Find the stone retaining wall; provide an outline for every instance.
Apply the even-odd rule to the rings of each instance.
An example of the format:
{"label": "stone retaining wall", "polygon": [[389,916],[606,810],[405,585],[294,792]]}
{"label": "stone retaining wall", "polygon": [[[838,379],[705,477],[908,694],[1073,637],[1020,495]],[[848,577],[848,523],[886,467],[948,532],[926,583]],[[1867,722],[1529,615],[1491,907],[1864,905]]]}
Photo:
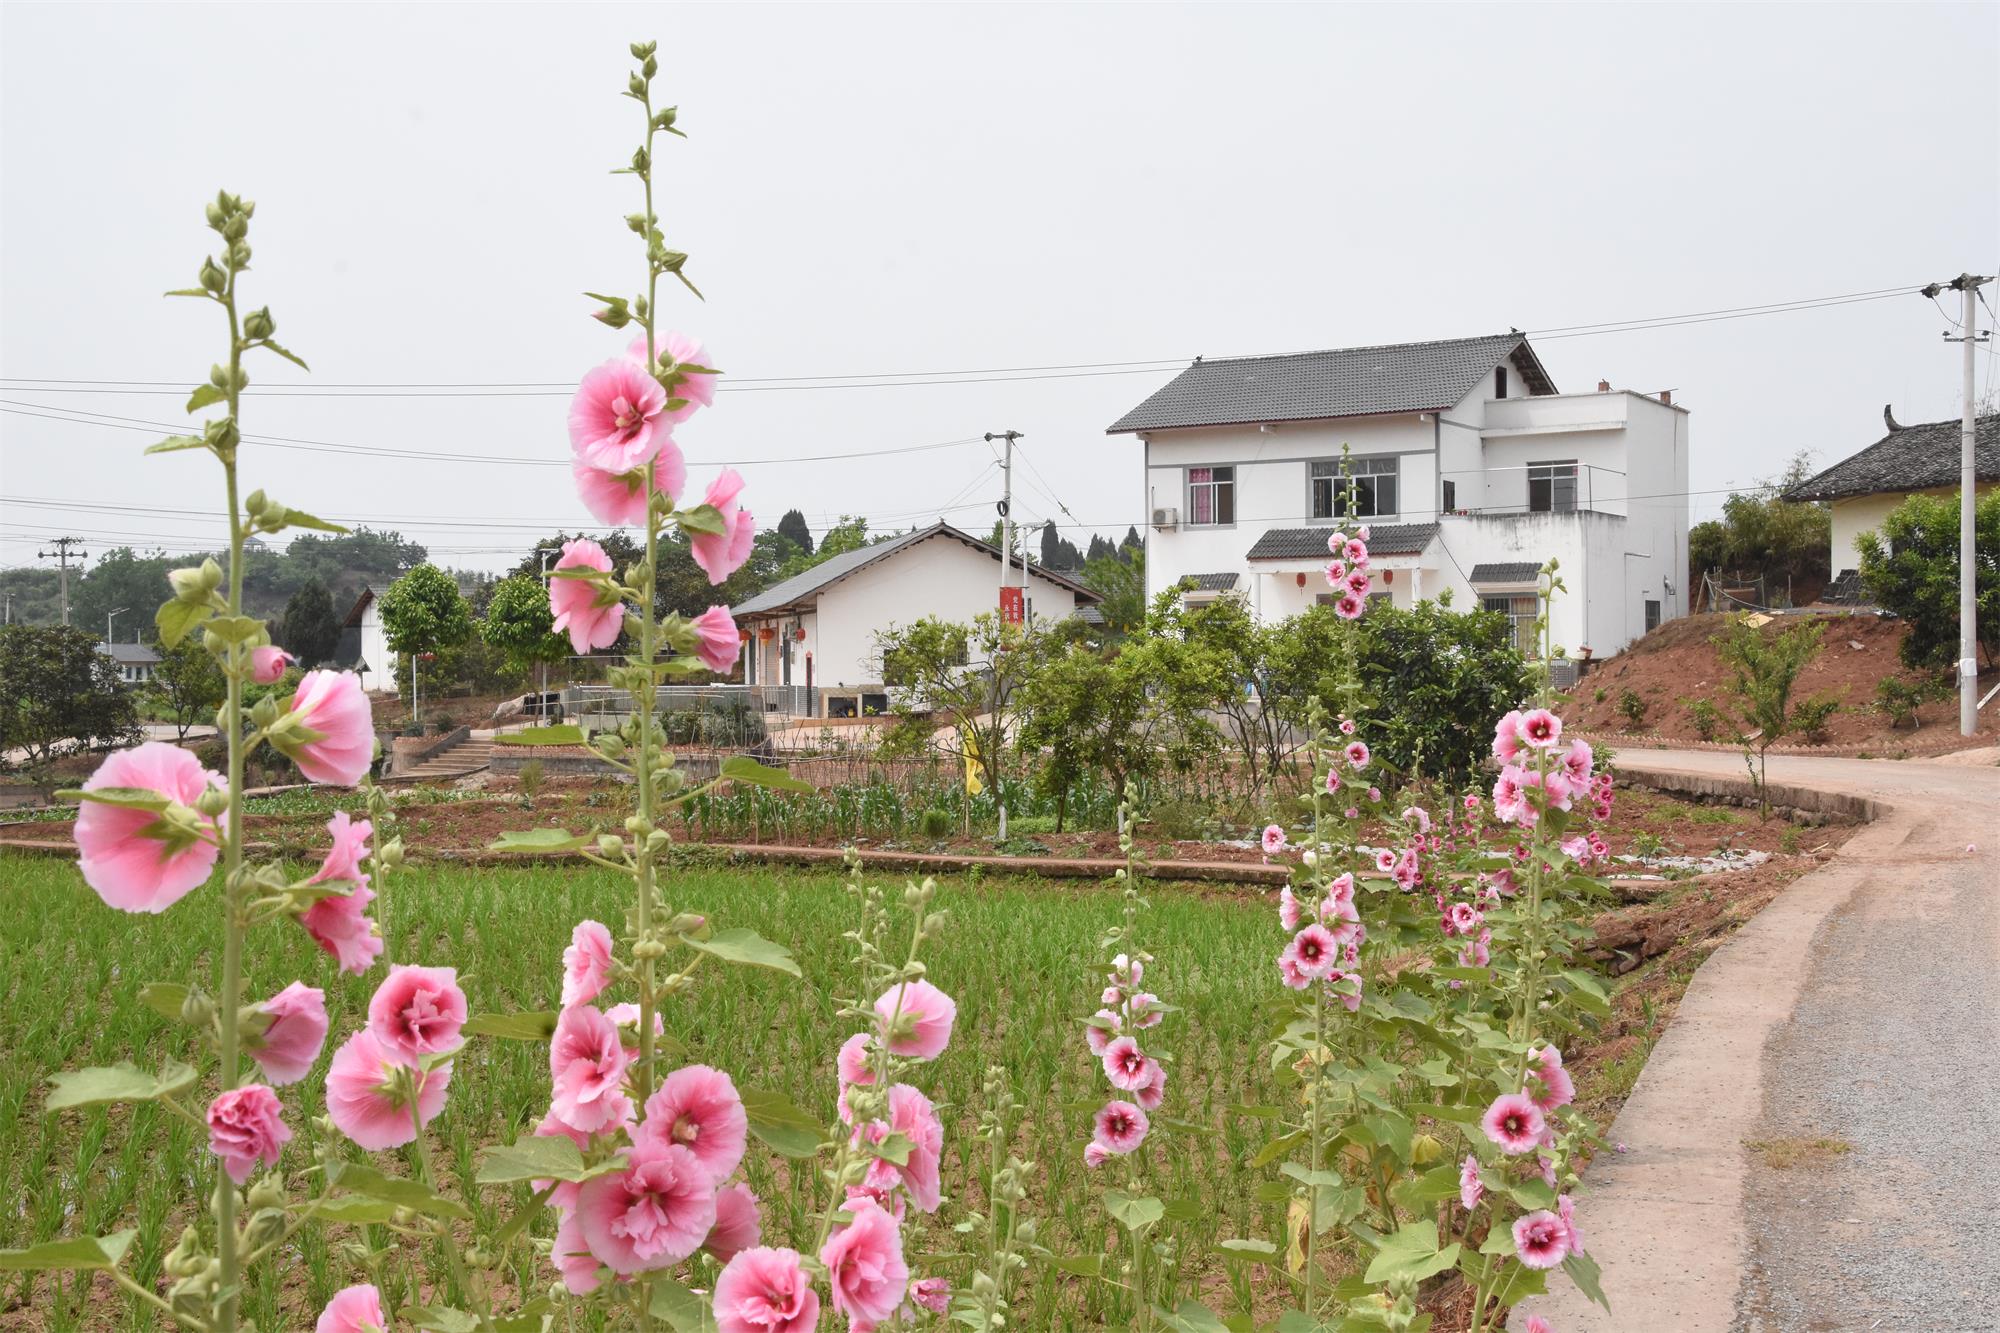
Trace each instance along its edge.
{"label": "stone retaining wall", "polygon": [[[1613,767],[1623,785],[1642,787],[1693,801],[1754,807],[1758,804],[1757,792],[1748,778],[1699,775],[1646,768],[1642,763],[1619,759]],[[1785,783],[1767,782],[1765,794],[1775,814],[1808,825],[1830,822],[1871,823],[1883,814],[1882,806],[1870,799],[1837,792],[1827,792]]]}

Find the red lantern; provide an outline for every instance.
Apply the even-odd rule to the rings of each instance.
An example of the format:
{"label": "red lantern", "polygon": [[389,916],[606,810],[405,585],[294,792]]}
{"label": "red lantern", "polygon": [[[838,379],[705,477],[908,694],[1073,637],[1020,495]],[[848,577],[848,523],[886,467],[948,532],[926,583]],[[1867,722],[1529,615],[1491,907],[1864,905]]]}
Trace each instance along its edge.
{"label": "red lantern", "polygon": [[758,634],[759,641],[767,643],[770,642],[775,638],[775,630],[769,626],[759,627]]}
{"label": "red lantern", "polygon": [[1307,575],[1302,572],[1295,575],[1296,585],[1301,588],[1305,588],[1307,581]]}
{"label": "red lantern", "polygon": [[1384,584],[1393,584],[1394,573],[1394,569],[1385,569],[1382,574]]}
{"label": "red lantern", "polygon": [[747,628],[739,628],[739,641],[743,643],[748,643],[751,638],[751,631]]}
{"label": "red lantern", "polygon": [[797,627],[794,632],[795,641],[800,642],[804,642],[807,636],[806,631],[801,627]]}

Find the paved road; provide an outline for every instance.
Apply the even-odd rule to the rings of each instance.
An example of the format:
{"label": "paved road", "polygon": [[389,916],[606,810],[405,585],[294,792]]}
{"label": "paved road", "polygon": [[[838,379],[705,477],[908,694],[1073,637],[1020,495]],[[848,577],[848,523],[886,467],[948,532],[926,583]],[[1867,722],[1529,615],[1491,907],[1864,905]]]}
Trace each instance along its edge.
{"label": "paved road", "polygon": [[[2000,773],[1989,750],[1984,763],[1772,758],[1770,780],[1872,797],[1894,809],[1852,839],[1834,863],[1798,881],[1704,964],[1611,1133],[1629,1152],[1593,1166],[1580,1216],[1592,1254],[1604,1265],[1610,1317],[1565,1290],[1534,1306],[1562,1333],[1828,1333],[1845,1330],[2000,1331]],[[1716,776],[1741,775],[1740,760],[1726,753],[1630,751],[1620,764]],[[1818,1163],[1775,1169],[1745,1143],[1835,1139],[1851,1148]]]}

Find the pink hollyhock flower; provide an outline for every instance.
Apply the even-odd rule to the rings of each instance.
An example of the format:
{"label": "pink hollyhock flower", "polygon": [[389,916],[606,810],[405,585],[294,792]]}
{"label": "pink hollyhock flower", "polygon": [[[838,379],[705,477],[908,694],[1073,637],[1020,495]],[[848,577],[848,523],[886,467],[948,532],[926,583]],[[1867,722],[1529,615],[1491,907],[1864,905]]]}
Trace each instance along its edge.
{"label": "pink hollyhock flower", "polygon": [[1165,1010],[1157,996],[1148,992],[1141,992],[1132,996],[1127,1007],[1134,1030],[1146,1030],[1157,1026],[1164,1020]]}
{"label": "pink hollyhock flower", "polygon": [[1093,1169],[1099,1167],[1111,1157],[1110,1151],[1094,1139],[1085,1145],[1083,1155],[1086,1167]]}
{"label": "pink hollyhock flower", "polygon": [[1379,803],[1382,798],[1380,788],[1371,785],[1367,790],[1368,801]]}
{"label": "pink hollyhock flower", "polygon": [[720,1070],[698,1064],[681,1067],[668,1076],[645,1104],[644,1115],[636,1139],[685,1147],[711,1178],[725,1180],[740,1163],[747,1146],[748,1117],[730,1076]]}
{"label": "pink hollyhock flower", "polygon": [[1393,877],[1398,886],[1406,890],[1415,888],[1421,877],[1420,862],[1414,851],[1406,850],[1395,861],[1393,867]]}
{"label": "pink hollyhock flower", "polygon": [[1286,885],[1281,890],[1279,904],[1279,914],[1282,927],[1287,930],[1296,931],[1299,927],[1301,916],[1300,905],[1290,886]]}
{"label": "pink hollyhock flower", "polygon": [[326,826],[332,841],[320,868],[306,883],[313,884],[336,882],[350,882],[365,889],[371,879],[361,868],[361,862],[369,854],[368,841],[372,834],[372,822],[365,820],[353,821],[346,811],[336,811]]}
{"label": "pink hollyhock flower", "polygon": [[1522,1333],[1554,1333],[1553,1329],[1547,1320],[1538,1315],[1528,1315],[1524,1324]]}
{"label": "pink hollyhock flower", "polygon": [[689,538],[692,557],[707,575],[712,584],[720,584],[747,559],[754,533],[754,522],[749,512],[739,510],[737,499],[745,483],[741,475],[731,468],[724,468],[708,488],[703,501],[721,513],[725,530],[722,534],[692,533]]}
{"label": "pink hollyhock flower", "polygon": [[1344,754],[1351,767],[1357,771],[1366,768],[1371,760],[1370,750],[1364,742],[1356,740],[1349,743],[1344,750]]}
{"label": "pink hollyhock flower", "polygon": [[1281,825],[1271,824],[1264,829],[1261,838],[1262,849],[1265,855],[1274,855],[1283,851],[1287,844],[1286,832]]}
{"label": "pink hollyhock flower", "polygon": [[833,1310],[850,1318],[850,1328],[870,1328],[890,1318],[903,1298],[909,1277],[896,1221],[876,1203],[866,1199],[848,1201],[853,1220],[833,1233],[818,1255],[828,1274]]}
{"label": "pink hollyhock flower", "polygon": [[911,1303],[934,1314],[944,1314],[949,1308],[951,1289],[947,1279],[935,1277],[912,1280],[908,1292],[908,1298]]}
{"label": "pink hollyhock flower", "polygon": [[[589,512],[601,522],[616,526],[640,526],[646,521],[648,501],[644,488],[645,476],[643,465],[621,472],[607,470],[576,459],[572,465],[573,478],[579,495]],[[655,491],[676,503],[685,489],[687,474],[684,456],[672,440],[667,439],[653,460]]]}
{"label": "pink hollyhock flower", "polygon": [[1347,574],[1346,564],[1341,560],[1335,558],[1325,566],[1324,574],[1327,582],[1330,586],[1341,587],[1345,585]]}
{"label": "pink hollyhock flower", "polygon": [[327,1074],[326,1099],[328,1114],[342,1134],[367,1151],[379,1151],[413,1142],[417,1129],[406,1095],[398,1090],[398,1074],[417,1086],[417,1117],[424,1125],[430,1123],[444,1107],[452,1068],[449,1062],[423,1073],[403,1067],[401,1060],[390,1055],[367,1028],[356,1032],[337,1050]]}
{"label": "pink hollyhock flower", "polygon": [[1483,803],[1480,797],[1473,793],[1468,793],[1463,799],[1463,808],[1468,811],[1477,811]]}
{"label": "pink hollyhock flower", "polygon": [[744,1250],[731,1258],[715,1281],[713,1308],[718,1333],[813,1333],[819,1324],[820,1300],[794,1249],[759,1247]]}
{"label": "pink hollyhock flower", "polygon": [[925,1061],[935,1059],[948,1045],[956,1015],[956,1004],[948,995],[926,980],[919,979],[893,986],[876,1000],[874,1008],[882,1024],[882,1034],[891,1054]]}
{"label": "pink hollyhock flower", "polygon": [[689,622],[698,636],[697,654],[709,669],[719,674],[727,674],[734,668],[741,650],[741,640],[738,628],[727,607],[713,606]]}
{"label": "pink hollyhock flower", "polygon": [[1505,822],[1531,828],[1539,816],[1526,796],[1532,775],[1518,766],[1510,764],[1502,769],[1495,782],[1492,792],[1494,816]]}
{"label": "pink hollyhock flower", "polygon": [[1566,1230],[1570,1252],[1580,1254],[1585,1253],[1585,1247],[1575,1220],[1575,1203],[1569,1194],[1561,1194],[1558,1198],[1558,1215]]}
{"label": "pink hollyhock flower", "polygon": [[759,1201],[747,1184],[739,1182],[718,1192],[716,1199],[716,1221],[701,1247],[725,1265],[739,1253],[758,1245],[761,1238]]}
{"label": "pink hollyhock flower", "polygon": [[1324,779],[1324,790],[1330,795],[1338,792],[1342,783],[1337,771],[1329,770]]}
{"label": "pink hollyhock flower", "polygon": [[1357,727],[1356,723],[1350,718],[1344,718],[1340,721],[1338,729],[1341,734],[1350,736],[1355,734]]}
{"label": "pink hollyhock flower", "polygon": [[1480,1166],[1476,1156],[1468,1154],[1462,1165],[1460,1175],[1460,1196],[1461,1206],[1469,1212],[1477,1207],[1484,1196],[1485,1190],[1480,1175]]}
{"label": "pink hollyhock flower", "polygon": [[370,1000],[368,1027],[385,1051],[407,1064],[415,1065],[421,1056],[447,1051],[458,1045],[459,1033],[468,1013],[465,995],[456,982],[456,969],[395,965]]}
{"label": "pink hollyhock flower", "polygon": [[1490,931],[1485,931],[1480,938],[1466,943],[1460,953],[1461,965],[1469,967],[1485,967],[1490,965]]}
{"label": "pink hollyhock flower", "polygon": [[1291,944],[1300,972],[1312,979],[1322,979],[1330,975],[1336,966],[1339,941],[1322,925],[1316,923],[1307,926],[1295,935]]}
{"label": "pink hollyhock flower", "polygon": [[1545,774],[1531,774],[1531,781],[1541,788],[1546,804],[1552,808],[1566,811],[1571,808],[1574,793],[1574,789],[1564,770],[1559,767]]}
{"label": "pink hollyhock flower", "polygon": [[1355,596],[1365,598],[1369,593],[1372,587],[1372,578],[1366,571],[1358,569],[1349,570],[1345,583],[1347,590]]}
{"label": "pink hollyhock flower", "polygon": [[1520,739],[1526,745],[1540,749],[1551,749],[1559,743],[1562,727],[1561,718],[1549,710],[1538,708],[1522,713],[1516,725]]}
{"label": "pink hollyhock flower", "polygon": [[[672,398],[682,400],[682,406],[669,408],[663,415],[664,420],[676,424],[689,418],[700,408],[713,405],[719,374],[684,373],[672,391]],[[679,331],[668,331],[656,336],[656,359],[666,367],[699,366],[712,370],[703,342]],[[643,366],[647,361],[646,341],[643,335],[631,343],[628,354]]]}
{"label": "pink hollyhock flower", "polygon": [[246,1034],[245,1045],[272,1085],[283,1086],[297,1081],[308,1073],[321,1052],[329,1027],[322,990],[294,982],[258,1006],[272,1020],[261,1034]]}
{"label": "pink hollyhock flower", "polygon": [[1355,535],[1357,539],[1365,543],[1371,539],[1371,529],[1370,525],[1363,524],[1357,528]]}
{"label": "pink hollyhock flower", "polygon": [[1452,904],[1447,910],[1446,915],[1454,932],[1463,935],[1469,935],[1481,926],[1484,917],[1470,903],[1458,902]]}
{"label": "pink hollyhock flower", "polygon": [[301,728],[320,734],[317,740],[282,739],[281,747],[309,781],[335,785],[353,786],[366,776],[373,761],[375,746],[372,712],[357,675],[348,671],[315,670],[305,673],[295,691],[288,716]]}
{"label": "pink hollyhock flower", "polygon": [[1277,961],[1283,985],[1295,990],[1303,990],[1309,987],[1312,979],[1306,976],[1300,968],[1295,942],[1288,942],[1278,957]]}
{"label": "pink hollyhock flower", "polygon": [[563,953],[564,973],[561,1000],[562,1008],[592,1002],[608,984],[614,942],[608,927],[592,919],[584,919],[573,928],[571,943]]}
{"label": "pink hollyhock flower", "polygon": [[366,911],[376,895],[365,884],[346,895],[323,898],[314,903],[300,918],[301,923],[322,950],[335,957],[342,971],[355,975],[366,972],[385,947]]}
{"label": "pink hollyhock flower", "polygon": [[[551,1258],[568,1292],[577,1295],[587,1295],[597,1290],[602,1283],[600,1262],[590,1251],[584,1239],[580,1222],[572,1209],[560,1213],[551,1253]],[[580,1190],[580,1186],[570,1185],[571,1190]]]}
{"label": "pink hollyhock flower", "polygon": [[1432,827],[1432,820],[1429,812],[1422,807],[1413,805],[1404,809],[1400,816],[1404,821],[1414,823],[1421,834],[1428,834]]}
{"label": "pink hollyhock flower", "polygon": [[576,1214],[588,1250],[615,1273],[626,1275],[671,1266],[690,1256],[701,1244],[715,1225],[717,1209],[713,1179],[687,1147],[643,1136],[628,1154],[627,1170],[587,1180],[578,1195]]}
{"label": "pink hollyhock flower", "polygon": [[630,1117],[630,1102],[621,1090],[628,1061],[616,1024],[591,1005],[581,1004],[563,1009],[551,1039],[549,1057],[553,1091],[550,1115],[567,1127],[583,1133],[596,1133]]}
{"label": "pink hollyhock flower", "polygon": [[[549,585],[553,633],[567,632],[576,653],[582,655],[614,644],[623,630],[624,608],[617,595],[580,579],[552,578]],[[613,569],[613,561],[597,542],[584,538],[566,541],[554,569],[588,568],[607,573]]]}
{"label": "pink hollyhock flower", "polygon": [[1164,1092],[1167,1079],[1167,1071],[1166,1066],[1156,1061],[1152,1063],[1152,1076],[1145,1085],[1134,1091],[1134,1098],[1143,1109],[1149,1111],[1155,1110],[1164,1100]]}
{"label": "pink hollyhock flower", "polygon": [[1572,1078],[1563,1067],[1561,1051],[1556,1047],[1551,1045],[1530,1053],[1529,1077],[1535,1081],[1530,1094],[1536,1105],[1544,1112],[1555,1110],[1574,1101],[1574,1086]]}
{"label": "pink hollyhock flower", "polygon": [[1488,1138],[1510,1155],[1525,1153],[1537,1147],[1546,1125],[1541,1109],[1525,1094],[1513,1093],[1500,1095],[1491,1104],[1482,1118],[1482,1127]]}
{"label": "pink hollyhock flower", "polygon": [[891,1087],[889,1094],[890,1128],[908,1139],[912,1145],[906,1164],[900,1170],[902,1184],[909,1194],[911,1201],[921,1212],[935,1213],[941,1202],[940,1165],[943,1129],[932,1102],[917,1089],[904,1083]]}
{"label": "pink hollyhock flower", "polygon": [[1369,558],[1368,548],[1364,540],[1357,536],[1349,539],[1344,545],[1343,552],[1350,565],[1365,564]]}
{"label": "pink hollyhock flower", "polygon": [[1375,856],[1375,864],[1378,871],[1385,874],[1393,872],[1397,859],[1394,849],[1379,849]]}
{"label": "pink hollyhock flower", "polygon": [[206,1118],[210,1133],[209,1149],[222,1159],[225,1172],[240,1186],[259,1163],[274,1165],[278,1160],[283,1146],[293,1135],[282,1119],[283,1106],[276,1094],[266,1085],[253,1084],[220,1094],[209,1105]]}
{"label": "pink hollyhock flower", "polygon": [[1527,1267],[1540,1270],[1550,1269],[1560,1264],[1570,1251],[1567,1229],[1557,1215],[1546,1210],[1537,1210],[1517,1219],[1512,1229],[1517,1257]]}
{"label": "pink hollyhock flower", "polygon": [[388,1328],[389,1322],[383,1311],[380,1294],[377,1288],[371,1284],[350,1285],[336,1293],[322,1310],[315,1327],[315,1333],[379,1333]]}
{"label": "pink hollyhock flower", "polygon": [[839,1050],[836,1061],[839,1080],[843,1085],[872,1085],[875,1081],[875,1075],[869,1063],[872,1039],[868,1033],[855,1033],[846,1040]]}
{"label": "pink hollyhock flower", "polygon": [[1344,532],[1336,530],[1329,534],[1327,546],[1330,554],[1338,557],[1343,554],[1347,538]]}
{"label": "pink hollyhock flower", "polygon": [[1335,971],[1326,979],[1329,984],[1352,983],[1351,989],[1334,992],[1349,1013],[1357,1013],[1361,1005],[1363,978],[1358,972],[1346,971]]}
{"label": "pink hollyhock flower", "polygon": [[1108,1023],[1109,1027],[1086,1024],[1085,1031],[1086,1043],[1092,1055],[1101,1059],[1113,1038],[1123,1027],[1122,1014],[1107,1008],[1102,1008],[1093,1016]]}
{"label": "pink hollyhock flower", "polygon": [[1575,738],[1571,742],[1562,759],[1563,766],[1572,784],[1579,789],[1589,787],[1593,782],[1594,752],[1588,742],[1580,738]]}
{"label": "pink hollyhock flower", "polygon": [[1129,1036],[1121,1036],[1109,1043],[1101,1059],[1106,1076],[1113,1086],[1125,1091],[1136,1091],[1150,1081],[1154,1062],[1141,1049],[1135,1039]]}
{"label": "pink hollyhock flower", "polygon": [[1145,969],[1143,961],[1130,958],[1122,953],[1115,956],[1112,961],[1112,969],[1115,975],[1127,985],[1136,986],[1141,982]]}
{"label": "pink hollyhock flower", "polygon": [[260,646],[252,649],[250,655],[250,674],[253,681],[259,684],[272,684],[281,679],[287,670],[297,659],[281,648],[270,646]]}
{"label": "pink hollyhock flower", "polygon": [[1350,590],[1339,597],[1334,604],[1337,616],[1342,619],[1353,620],[1360,618],[1365,613],[1366,605],[1365,600]]}
{"label": "pink hollyhock flower", "polygon": [[668,400],[665,391],[647,370],[617,358],[586,373],[572,402],[568,423],[573,453],[586,464],[612,472],[628,472],[649,462],[669,440],[668,423],[659,420]]}
{"label": "pink hollyhock flower", "polygon": [[1358,809],[1352,806],[1348,806],[1344,813],[1344,817],[1350,821],[1355,820],[1359,815]]}
{"label": "pink hollyhock flower", "polygon": [[[150,811],[84,801],[78,811],[73,833],[84,879],[107,905],[128,912],[160,913],[207,880],[220,852],[217,843],[197,834],[220,839],[221,823],[189,812],[170,821]],[[148,742],[110,755],[82,785],[85,792],[109,788],[139,788],[189,808],[208,790],[224,785],[220,776],[206,771],[191,752],[164,743]]]}
{"label": "pink hollyhock flower", "polygon": [[1491,749],[1494,757],[1504,765],[1512,765],[1519,756],[1523,743],[1518,729],[1523,716],[1520,710],[1511,710],[1499,720],[1496,726]]}
{"label": "pink hollyhock flower", "polygon": [[1114,1099],[1100,1109],[1095,1116],[1093,1142],[1102,1145],[1110,1154],[1123,1155],[1131,1153],[1141,1145],[1149,1131],[1149,1120],[1144,1110],[1130,1102]]}
{"label": "pink hollyhock flower", "polygon": [[1353,904],[1355,891],[1355,881],[1352,872],[1344,872],[1330,882],[1327,902],[1339,907]]}

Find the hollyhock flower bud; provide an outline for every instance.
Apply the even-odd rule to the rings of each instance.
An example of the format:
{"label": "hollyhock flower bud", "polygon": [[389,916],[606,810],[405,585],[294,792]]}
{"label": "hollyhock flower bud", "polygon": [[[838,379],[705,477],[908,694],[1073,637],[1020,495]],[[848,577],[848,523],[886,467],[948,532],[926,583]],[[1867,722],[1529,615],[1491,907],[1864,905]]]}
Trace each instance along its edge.
{"label": "hollyhock flower bud", "polygon": [[[555,578],[550,580],[549,591],[553,633],[568,632],[574,651],[580,656],[614,644],[623,630],[624,609],[619,595],[588,580]],[[609,574],[614,564],[598,542],[581,538],[565,542],[555,570],[586,568]]]}
{"label": "hollyhock flower bud", "polygon": [[847,1316],[852,1326],[871,1327],[890,1319],[902,1299],[909,1278],[896,1221],[877,1204],[866,1200],[849,1200],[853,1221],[835,1231],[820,1251],[820,1260],[827,1270],[834,1312]]}
{"label": "hollyhock flower bud", "polygon": [[270,646],[260,646],[250,650],[251,679],[257,684],[271,684],[281,680],[287,669],[298,660],[281,648]]}
{"label": "hollyhock flower bud", "polygon": [[621,1276],[668,1267],[686,1259],[706,1238],[716,1221],[715,1185],[688,1147],[645,1138],[630,1150],[625,1171],[589,1179],[578,1194],[576,1213],[585,1243],[596,1258]]}
{"label": "hollyhock flower bud", "polygon": [[727,675],[735,666],[741,651],[738,627],[725,606],[713,606],[689,622],[698,635],[697,655],[713,672]]}
{"label": "hollyhock flower bud", "polygon": [[1485,1191],[1480,1174],[1480,1165],[1476,1156],[1468,1154],[1463,1163],[1460,1174],[1460,1205],[1469,1212],[1478,1206],[1484,1195]]}
{"label": "hollyhock flower bud", "polygon": [[746,561],[752,548],[755,531],[754,519],[748,511],[737,508],[737,497],[743,486],[743,478],[733,469],[726,467],[708,489],[704,503],[714,507],[722,516],[725,531],[720,534],[697,532],[690,534],[690,553],[696,564],[702,568],[713,585],[720,585]]}
{"label": "hollyhock flower bud", "polygon": [[1535,1269],[1550,1269],[1560,1264],[1570,1251],[1568,1233],[1559,1216],[1546,1210],[1537,1210],[1517,1219],[1512,1229],[1517,1258],[1526,1266]]}
{"label": "hollyhock flower bud", "polygon": [[326,1098],[329,1117],[339,1131],[363,1149],[379,1151],[413,1142],[416,1132],[408,1099],[409,1089],[415,1088],[418,1118],[426,1125],[443,1109],[451,1073],[450,1062],[419,1074],[385,1050],[367,1028],[354,1033],[335,1053],[327,1077]]}
{"label": "hollyhock flower bud", "polygon": [[1530,1151],[1538,1145],[1546,1124],[1541,1110],[1528,1096],[1518,1093],[1500,1095],[1491,1104],[1482,1118],[1481,1125],[1488,1138],[1508,1154],[1516,1155]]}
{"label": "hollyhock flower bud", "polygon": [[577,458],[587,465],[618,474],[631,471],[649,462],[670,439],[667,422],[660,419],[668,401],[665,391],[648,371],[623,358],[610,361],[586,373],[572,402],[569,418],[570,439]]}
{"label": "hollyhock flower bud", "polygon": [[913,1280],[910,1284],[907,1297],[911,1303],[934,1314],[944,1314],[949,1308],[951,1291],[949,1283],[946,1279],[935,1277]]}
{"label": "hollyhock flower bud", "polygon": [[219,855],[218,841],[222,824],[186,808],[223,783],[222,777],[208,771],[186,750],[159,742],[148,742],[110,755],[83,785],[83,791],[136,788],[176,803],[186,814],[170,820],[152,811],[86,801],[80,806],[73,830],[83,878],[107,905],[128,912],[161,913],[207,879]]}
{"label": "hollyhock flower bud", "polygon": [[1527,1316],[1521,1333],[1554,1333],[1552,1326],[1541,1316],[1532,1314]]}
{"label": "hollyhock flower bud", "polygon": [[608,928],[595,920],[586,919],[574,926],[571,944],[563,951],[564,979],[561,996],[562,1008],[593,1001],[608,984],[613,946],[612,937]]}
{"label": "hollyhock flower bud", "polygon": [[355,673],[317,670],[306,673],[295,691],[288,714],[270,731],[271,742],[295,762],[305,777],[312,782],[351,786],[361,781],[372,764],[376,746],[371,709]]}
{"label": "hollyhock flower bud", "polygon": [[745,1109],[729,1075],[706,1065],[692,1065],[673,1071],[645,1103],[642,1120],[634,1136],[635,1141],[685,1146],[708,1175],[717,1180],[726,1179],[739,1165],[747,1147],[748,1121]]}
{"label": "hollyhock flower bud", "polygon": [[347,1287],[336,1293],[323,1309],[315,1326],[315,1333],[377,1333],[388,1328],[389,1322],[383,1311],[380,1293],[373,1284],[360,1284]]}
{"label": "hollyhock flower bud", "polygon": [[272,1020],[262,1032],[246,1034],[245,1045],[272,1085],[283,1086],[296,1081],[308,1073],[323,1048],[329,1025],[322,990],[294,982],[258,1006]]}
{"label": "hollyhock flower bud", "polygon": [[276,1094],[266,1085],[253,1084],[220,1094],[209,1106],[206,1118],[210,1133],[209,1149],[221,1159],[229,1178],[240,1186],[257,1164],[276,1164],[283,1146],[293,1135],[282,1119],[283,1106]]}
{"label": "hollyhock flower bud", "polygon": [[948,1045],[956,1015],[956,1004],[948,995],[926,980],[919,979],[893,986],[876,1000],[874,1008],[882,1024],[884,1038],[892,1054],[920,1060],[934,1060]]}
{"label": "hollyhock flower bud", "polygon": [[459,1042],[459,1032],[467,1016],[467,1001],[456,981],[456,969],[396,965],[375,992],[369,1003],[368,1029],[389,1056],[413,1067],[422,1056],[452,1050]]}
{"label": "hollyhock flower bud", "polygon": [[1575,1220],[1575,1205],[1571,1195],[1563,1194],[1558,1197],[1558,1215],[1566,1230],[1570,1252],[1581,1254],[1586,1251]]}
{"label": "hollyhock flower bud", "polygon": [[739,1253],[757,1245],[762,1235],[758,1200],[748,1185],[740,1182],[720,1191],[716,1197],[716,1221],[701,1247],[725,1265]]}
{"label": "hollyhock flower bud", "polygon": [[804,1269],[798,1252],[788,1248],[758,1247],[744,1250],[730,1259],[714,1283],[713,1308],[718,1333],[812,1333],[819,1325],[820,1299]]}

